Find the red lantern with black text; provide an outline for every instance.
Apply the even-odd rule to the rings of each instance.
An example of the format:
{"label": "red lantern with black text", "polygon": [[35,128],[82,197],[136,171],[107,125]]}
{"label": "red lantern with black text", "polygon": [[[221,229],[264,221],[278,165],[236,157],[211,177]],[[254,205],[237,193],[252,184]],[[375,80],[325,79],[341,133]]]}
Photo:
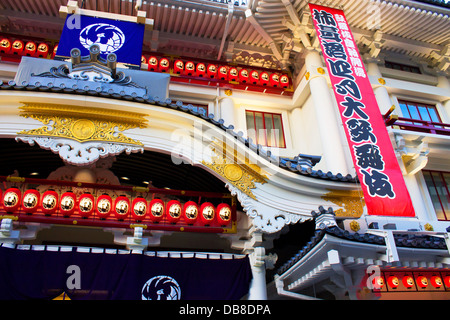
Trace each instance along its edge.
{"label": "red lantern with black text", "polygon": [[7,189],[4,194],[3,197],[3,204],[4,210],[8,212],[9,213],[14,213],[19,209],[21,202],[21,192],[18,188],[14,187],[10,187],[12,188]]}
{"label": "red lantern with black text", "polygon": [[444,283],[447,288],[450,288],[450,275],[448,275],[444,277]]}
{"label": "red lantern with black text", "polygon": [[183,211],[184,218],[186,222],[186,223],[191,225],[195,223],[198,217],[199,209],[197,205],[194,201],[189,201],[184,204]]}
{"label": "red lantern with black text", "polygon": [[209,78],[216,78],[217,76],[217,66],[213,64],[209,64],[207,70],[207,74]]}
{"label": "red lantern with black text", "polygon": [[205,225],[210,225],[214,222],[215,216],[215,208],[213,204],[209,202],[206,202],[202,204],[200,210],[200,218],[201,222]]}
{"label": "red lantern with black text", "polygon": [[247,83],[249,80],[249,74],[247,69],[243,68],[239,71],[239,82],[243,83]]}
{"label": "red lantern with black text", "polygon": [[0,52],[3,53],[7,54],[10,53],[12,46],[10,40],[6,38],[2,38],[0,41]]}
{"label": "red lantern with black text", "polygon": [[261,85],[267,86],[269,83],[269,74],[266,72],[262,72],[260,75],[260,81]]}
{"label": "red lantern with black text", "polygon": [[58,208],[58,197],[59,199],[57,192],[54,190],[49,189],[45,192],[44,193],[41,200],[41,209],[45,215],[50,215],[55,213]]}
{"label": "red lantern with black text", "polygon": [[149,205],[149,216],[152,222],[153,222],[157,223],[163,219],[164,215],[164,202],[160,199],[152,199]]}
{"label": "red lantern with black text", "polygon": [[174,64],[173,72],[176,74],[182,74],[184,71],[184,62],[181,60],[176,60]]}
{"label": "red lantern with black text", "polygon": [[131,213],[134,220],[138,221],[142,221],[145,217],[147,213],[147,204],[146,200],[142,197],[138,197],[133,200]]}
{"label": "red lantern with black text", "polygon": [[428,285],[428,279],[424,276],[418,276],[417,279],[417,285],[422,288],[426,288]]}
{"label": "red lantern with black text", "polygon": [[152,56],[148,59],[148,71],[157,71],[158,67],[158,59],[156,57]]}
{"label": "red lantern with black text", "polygon": [[19,55],[22,55],[24,50],[24,43],[20,40],[15,40],[12,44],[12,46],[11,53]]}
{"label": "red lantern with black text", "polygon": [[185,68],[185,75],[192,76],[196,75],[195,74],[195,65],[192,61],[188,61],[187,63],[186,61]]}
{"label": "red lantern with black text", "polygon": [[218,205],[216,211],[218,224],[222,226],[226,226],[230,224],[231,222],[231,214],[232,214],[230,205],[229,205],[225,203],[222,203]]}
{"label": "red lantern with black text", "polygon": [[228,71],[226,66],[220,66],[218,70],[218,78],[221,80],[227,80],[228,78]]}
{"label": "red lantern with black text", "polygon": [[159,62],[159,71],[162,72],[168,72],[169,70],[170,64],[169,59],[165,58],[161,58]]}
{"label": "red lantern with black text", "polygon": [[253,69],[250,73],[250,82],[255,85],[259,83],[259,75],[258,71],[254,70]]}
{"label": "red lantern with black text", "polygon": [[30,214],[36,212],[39,207],[40,195],[40,193],[35,189],[28,189],[24,194],[22,200],[22,209],[28,214]]}
{"label": "red lantern with black text", "polygon": [[37,48],[35,56],[38,57],[45,58],[47,57],[49,52],[49,48],[47,44],[45,43],[40,43],[37,47]]}
{"label": "red lantern with black text", "polygon": [[383,287],[385,283],[384,282],[384,278],[381,276],[377,276],[372,279],[372,282],[374,289],[379,290]]}
{"label": "red lantern with black text", "polygon": [[442,285],[443,284],[442,279],[440,276],[435,275],[431,277],[430,281],[433,287],[438,288],[440,288]]}
{"label": "red lantern with black text", "polygon": [[238,77],[238,72],[237,68],[233,67],[232,66],[229,70],[228,75],[228,80],[231,81],[237,81]]}
{"label": "red lantern with black text", "polygon": [[143,54],[141,57],[141,64],[146,64],[147,62],[147,60],[145,56]]}
{"label": "red lantern with black text", "polygon": [[54,59],[57,52],[58,46],[57,44],[53,49],[52,53],[51,58]]}
{"label": "red lantern with black text", "polygon": [[74,213],[76,206],[76,196],[73,192],[69,191],[64,193],[61,197],[59,208],[64,217],[68,217]]}
{"label": "red lantern with black text", "polygon": [[111,213],[113,209],[113,204],[112,199],[109,195],[105,194],[104,194],[99,197],[98,197],[96,206],[95,211],[97,216],[102,220],[108,218]]}
{"label": "red lantern with black text", "polygon": [[388,279],[388,284],[391,288],[395,288],[394,289],[398,287],[400,283],[399,278],[396,276],[390,276]]}
{"label": "red lantern with black text", "polygon": [[130,209],[130,202],[128,198],[124,195],[121,195],[115,199],[114,211],[115,217],[119,220],[124,220],[128,216]]}
{"label": "red lantern with black text", "polygon": [[94,210],[95,204],[94,196],[89,193],[85,193],[80,196],[78,205],[78,209],[79,213],[83,218],[87,218],[88,217],[92,214]]}
{"label": "red lantern with black text", "polygon": [[169,222],[171,223],[175,223],[179,221],[181,217],[181,212],[182,210],[180,202],[177,200],[172,200],[168,202],[166,208],[166,216]]}
{"label": "red lantern with black text", "polygon": [[403,277],[402,281],[403,285],[407,288],[410,288],[414,286],[414,278],[412,276],[408,275],[407,275]]}
{"label": "red lantern with black text", "polygon": [[270,85],[273,87],[278,87],[280,84],[279,79],[279,75],[275,73],[274,73],[270,75]]}
{"label": "red lantern with black text", "polygon": [[204,63],[198,63],[196,67],[196,76],[199,77],[204,77],[206,73],[206,67]]}
{"label": "red lantern with black text", "polygon": [[280,78],[280,84],[282,88],[288,88],[289,86],[289,79],[287,75],[282,75]]}
{"label": "red lantern with black text", "polygon": [[36,52],[37,47],[35,43],[30,41],[25,44],[24,53],[24,55],[29,56],[34,56]]}

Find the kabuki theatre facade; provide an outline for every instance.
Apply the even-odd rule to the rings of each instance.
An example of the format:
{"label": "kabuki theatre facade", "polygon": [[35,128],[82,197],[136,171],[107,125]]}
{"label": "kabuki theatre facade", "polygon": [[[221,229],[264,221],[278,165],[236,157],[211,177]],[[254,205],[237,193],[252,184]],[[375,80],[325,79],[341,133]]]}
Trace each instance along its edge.
{"label": "kabuki theatre facade", "polygon": [[450,300],[450,5],[447,1],[303,0],[67,0],[5,0],[0,3],[0,271],[0,300]]}

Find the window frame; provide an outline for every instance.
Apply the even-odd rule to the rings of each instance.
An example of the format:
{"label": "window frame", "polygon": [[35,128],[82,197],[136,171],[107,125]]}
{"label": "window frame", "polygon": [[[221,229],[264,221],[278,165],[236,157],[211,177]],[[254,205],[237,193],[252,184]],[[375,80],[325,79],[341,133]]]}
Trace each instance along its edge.
{"label": "window frame", "polygon": [[[412,101],[404,99],[397,99],[401,112],[403,117],[413,120],[417,120],[429,122],[438,123],[444,124],[438,110],[437,106],[429,103]],[[426,120],[422,118],[422,115],[418,107],[425,107],[430,120]],[[412,119],[410,107],[414,107],[416,112],[420,119],[413,118]],[[433,109],[439,121],[433,121],[429,109]],[[402,109],[402,104],[406,106],[406,110],[409,114],[405,114],[403,107]],[[417,125],[426,125],[419,122],[414,123],[414,121],[411,122]],[[440,127],[436,125],[430,123],[431,126]]]}
{"label": "window frame", "polygon": [[[287,148],[286,144],[286,140],[283,121],[283,115],[280,113],[271,112],[255,110],[245,109],[246,124],[247,128],[247,133],[251,129],[255,130],[255,139],[254,143],[267,147],[285,149]],[[280,117],[280,122],[282,135],[283,147],[278,146],[278,140],[274,139],[276,145],[272,146],[268,144],[269,141],[267,137],[267,131],[266,126],[265,115],[271,115],[272,122],[272,126],[275,130],[275,123],[273,115],[276,115]],[[259,135],[256,131],[257,130],[256,125],[256,118],[255,113],[260,113],[262,116],[263,122],[262,120],[263,125],[265,144],[262,144],[258,139]],[[248,111],[253,113],[253,122],[254,128],[249,128],[248,126],[247,115]]]}
{"label": "window frame", "polygon": [[[444,174],[450,174],[450,172],[444,171],[433,170],[423,169],[422,172],[429,197],[431,198],[431,195],[429,191],[430,187],[433,187],[438,197],[440,208],[441,208],[444,219],[440,219],[438,218],[436,208],[433,201],[431,201],[432,203],[433,209],[435,210],[435,214],[439,222],[440,221],[450,221],[450,210],[446,211],[442,203],[442,199],[439,195],[436,185],[435,176],[434,178],[433,173],[435,173],[439,174],[440,182],[445,186],[446,196],[450,206],[450,191],[444,176]],[[425,173],[429,174],[430,177],[433,184],[432,186],[429,186],[425,177]]]}

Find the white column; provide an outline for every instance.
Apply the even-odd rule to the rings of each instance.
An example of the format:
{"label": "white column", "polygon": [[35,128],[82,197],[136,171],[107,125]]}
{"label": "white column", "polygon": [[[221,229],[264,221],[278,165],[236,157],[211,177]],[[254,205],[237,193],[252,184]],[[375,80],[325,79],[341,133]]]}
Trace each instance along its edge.
{"label": "white column", "polygon": [[[438,87],[447,89],[448,91],[449,93],[450,91],[450,82],[448,78],[444,75],[439,75],[438,78]],[[445,119],[441,119],[445,122],[448,123],[450,123],[450,99],[446,99],[448,100],[442,102],[443,105],[446,112]]]}
{"label": "white column", "polygon": [[302,110],[299,106],[290,112],[289,119],[292,139],[293,141],[293,154],[298,154],[304,152],[305,152],[306,148],[304,145],[303,141],[305,141],[306,137],[303,137],[303,133],[302,129],[303,125],[302,118]]}
{"label": "white column", "polygon": [[219,103],[220,105],[220,118],[224,119],[224,124],[227,126],[232,125],[236,127],[236,126],[235,105],[233,99],[229,97],[223,97],[225,98],[221,98]]}
{"label": "white column", "polygon": [[265,259],[265,247],[255,247],[253,253],[249,255],[250,260],[252,275],[253,277],[250,284],[249,294],[248,295],[248,300],[267,300],[266,272]]}
{"label": "white column", "polygon": [[[380,83],[380,85],[375,88],[374,87],[374,92],[380,111],[383,115],[390,109],[393,104],[390,98],[387,88],[385,87]],[[373,76],[377,79],[381,79],[382,75],[379,69],[378,64],[374,61],[369,61],[367,64],[367,72],[369,76]]]}
{"label": "white column", "polygon": [[325,77],[321,76],[318,72],[318,68],[326,69],[324,68],[319,52],[315,50],[309,50],[305,58],[306,69],[311,75],[309,83],[311,94],[314,104],[317,120],[318,131],[321,138],[323,153],[322,161],[326,164],[326,171],[330,171],[335,174],[339,173],[346,174],[348,170],[344,154],[345,150],[341,138],[342,133],[340,127],[342,123],[338,118],[336,108],[333,97]]}

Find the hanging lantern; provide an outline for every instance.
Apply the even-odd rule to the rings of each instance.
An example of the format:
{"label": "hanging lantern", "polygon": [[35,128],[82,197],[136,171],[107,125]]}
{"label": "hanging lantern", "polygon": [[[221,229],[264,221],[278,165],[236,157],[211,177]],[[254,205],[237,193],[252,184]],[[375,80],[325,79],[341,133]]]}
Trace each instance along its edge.
{"label": "hanging lantern", "polygon": [[174,68],[173,72],[176,74],[182,74],[184,70],[184,62],[181,60],[176,60],[174,64]]}
{"label": "hanging lantern", "polygon": [[55,213],[58,208],[58,195],[56,191],[51,189],[50,189],[45,192],[44,193],[41,200],[41,208],[44,214],[46,215],[50,215]]}
{"label": "hanging lantern", "polygon": [[384,286],[384,278],[380,276],[378,276],[373,279],[372,278],[372,283],[374,287],[374,289],[379,290]]}
{"label": "hanging lantern", "polygon": [[209,202],[204,202],[206,203],[203,203],[200,209],[200,218],[203,224],[206,225],[210,225],[213,223],[215,216],[215,209],[213,204]]}
{"label": "hanging lantern", "polygon": [[55,47],[54,47],[52,52],[51,59],[54,59],[57,52],[58,46],[59,45],[55,45]]}
{"label": "hanging lantern", "polygon": [[395,289],[396,288],[399,286],[400,282],[397,276],[390,276],[388,279],[388,284],[390,287]]}
{"label": "hanging lantern", "polygon": [[111,213],[113,205],[112,200],[112,199],[109,195],[105,194],[104,194],[97,198],[97,204],[95,210],[98,217],[102,220],[106,219]]}
{"label": "hanging lantern", "polygon": [[165,58],[161,58],[159,62],[159,71],[162,72],[168,72],[169,70],[169,68],[170,64],[169,59]]}
{"label": "hanging lantern", "polygon": [[79,213],[83,218],[87,218],[88,217],[93,213],[95,200],[93,195],[89,193],[84,193],[84,194],[80,196],[79,201],[78,210],[79,208]]}
{"label": "hanging lantern", "polygon": [[448,275],[444,277],[444,283],[447,288],[450,288],[450,276]]}
{"label": "hanging lantern", "polygon": [[204,77],[206,73],[206,67],[204,63],[198,63],[196,67],[196,76],[199,77]]}
{"label": "hanging lantern", "polygon": [[35,43],[30,41],[31,42],[27,42],[24,49],[24,55],[29,56],[34,56],[36,52],[37,47]]}
{"label": "hanging lantern", "polygon": [[143,54],[141,57],[141,64],[147,64],[147,60],[145,56]]}
{"label": "hanging lantern", "polygon": [[289,79],[287,75],[282,75],[280,78],[280,84],[282,88],[288,88],[289,86]]}
{"label": "hanging lantern", "polygon": [[76,205],[76,195],[71,191],[69,191],[62,194],[60,203],[59,208],[64,217],[69,217],[75,211]]}
{"label": "hanging lantern", "polygon": [[231,206],[225,203],[222,203],[217,206],[217,220],[221,226],[226,226],[230,224],[231,220]]}
{"label": "hanging lantern", "polygon": [[158,65],[158,61],[156,57],[152,56],[148,59],[148,71],[157,71]]}
{"label": "hanging lantern", "polygon": [[15,40],[12,44],[12,46],[11,53],[19,55],[22,55],[24,50],[24,43],[20,40]]}
{"label": "hanging lantern", "polygon": [[269,74],[266,72],[262,72],[260,75],[260,82],[262,85],[267,86],[269,83]]}
{"label": "hanging lantern", "polygon": [[239,82],[242,83],[247,83],[249,80],[249,74],[247,69],[243,68],[239,71]]}
{"label": "hanging lantern", "polygon": [[431,277],[430,281],[433,287],[438,288],[440,288],[442,285],[443,284],[442,279],[440,276],[435,275]]}
{"label": "hanging lantern", "polygon": [[49,48],[47,44],[45,43],[40,43],[37,48],[35,56],[38,57],[45,58],[47,57],[49,52]]}
{"label": "hanging lantern", "polygon": [[231,81],[237,81],[238,77],[238,72],[237,68],[233,67],[232,66],[229,70],[228,75],[228,80]]}
{"label": "hanging lantern", "polygon": [[138,197],[133,200],[132,205],[132,211],[131,211],[133,219],[137,221],[141,221],[144,219],[147,212],[147,204],[146,200],[142,197]]}
{"label": "hanging lantern", "polygon": [[280,85],[279,80],[279,75],[275,73],[274,73],[270,75],[270,85],[273,87],[278,87]]}
{"label": "hanging lantern", "polygon": [[220,66],[218,70],[218,78],[221,80],[227,80],[228,76],[228,71],[226,66]]}
{"label": "hanging lantern", "polygon": [[195,74],[195,66],[193,62],[192,61],[188,61],[187,63],[186,61],[185,68],[185,75],[192,76]]}
{"label": "hanging lantern", "polygon": [[207,73],[208,77],[212,78],[216,78],[217,76],[217,66],[213,64],[209,64],[207,69]]}
{"label": "hanging lantern", "polygon": [[259,75],[258,71],[254,70],[253,69],[250,73],[250,82],[255,85],[259,83]]}
{"label": "hanging lantern", "polygon": [[181,217],[181,205],[179,201],[177,200],[172,200],[168,202],[166,208],[166,216],[169,222],[174,224],[175,223],[179,221]]}
{"label": "hanging lantern", "polygon": [[154,199],[150,202],[149,207],[149,214],[151,221],[157,223],[163,219],[164,213],[164,202],[160,199]]}
{"label": "hanging lantern", "polygon": [[410,288],[414,286],[414,278],[412,276],[408,275],[407,275],[403,277],[402,281],[403,285],[407,288]]}
{"label": "hanging lantern", "polygon": [[428,279],[424,276],[420,276],[418,277],[417,278],[417,282],[418,286],[422,288],[426,288],[428,285]]}
{"label": "hanging lantern", "polygon": [[130,210],[130,202],[128,198],[124,195],[120,195],[120,196],[116,198],[114,208],[115,208],[114,212],[115,216],[118,220],[123,220],[127,217]]}
{"label": "hanging lantern", "polygon": [[8,212],[9,213],[14,213],[18,210],[20,206],[21,192],[19,189],[15,187],[11,187],[6,190],[3,196],[3,204],[4,210]]}
{"label": "hanging lantern", "polygon": [[0,41],[0,52],[3,53],[7,54],[10,53],[12,47],[11,44],[10,40],[6,38],[2,38]]}
{"label": "hanging lantern", "polygon": [[195,223],[198,217],[198,212],[199,210],[197,204],[193,201],[189,201],[184,204],[183,211],[184,218],[186,222],[186,223],[191,225]]}

